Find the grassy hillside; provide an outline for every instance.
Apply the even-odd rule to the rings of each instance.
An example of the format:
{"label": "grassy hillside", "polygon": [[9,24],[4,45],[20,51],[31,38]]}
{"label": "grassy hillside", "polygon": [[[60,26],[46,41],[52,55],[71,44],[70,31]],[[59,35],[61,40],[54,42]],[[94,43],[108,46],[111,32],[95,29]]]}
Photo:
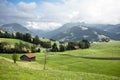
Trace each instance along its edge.
{"label": "grassy hillside", "polygon": [[[48,58],[47,63],[47,65],[55,69],[61,70],[72,71],[79,72],[83,71],[81,72],[86,72],[104,74],[118,76],[120,77],[120,60],[95,60],[79,58],[69,57],[71,56],[63,56],[58,54],[69,54],[79,56],[86,56],[103,57],[120,57],[120,42],[118,41],[111,41],[113,42],[106,43],[102,42],[104,43],[96,43],[91,45],[90,49],[78,50],[68,51],[60,53],[61,52],[54,52],[54,53],[52,52],[48,53],[47,60]],[[37,56],[40,56],[37,59],[38,62],[41,62],[42,65],[44,63],[42,63],[44,59],[42,58],[44,58],[41,54],[37,54]],[[49,55],[50,54],[52,55]]]}
{"label": "grassy hillside", "polygon": [[21,43],[25,44],[34,45],[32,44],[31,43],[20,40],[16,39],[4,38],[0,38],[0,42],[8,42],[9,44],[14,45],[16,43],[23,42]]}
{"label": "grassy hillside", "polygon": [[[13,62],[11,59],[12,54],[0,54],[1,58],[0,56],[0,79],[5,80],[27,80],[27,79],[32,80],[38,80],[36,79],[45,80],[120,80],[120,60],[99,60],[91,59],[77,58],[69,56],[61,55],[59,54],[69,54],[77,56],[85,56],[104,57],[120,57],[120,41],[111,41],[113,42],[103,43],[93,43],[89,49],[68,51],[60,53],[61,52],[51,52],[47,53],[47,62],[46,67],[47,65],[47,70],[41,70],[43,69],[44,59],[44,53],[36,53],[36,62],[31,62],[17,61],[17,64],[13,64]],[[18,54],[18,56],[21,56],[23,54]]]}
{"label": "grassy hillside", "polygon": [[[26,68],[24,68],[18,65],[19,63],[18,64],[14,64],[8,60],[4,59],[5,58],[0,57],[0,79],[3,80],[120,80],[118,77],[112,76],[103,75],[90,73],[80,72],[65,71],[53,70],[40,70],[32,69],[28,68],[31,66],[29,66]],[[30,63],[28,62],[22,62],[25,63]]]}
{"label": "grassy hillside", "polygon": [[67,51],[60,54],[69,54],[79,56],[88,56],[103,57],[120,57],[120,41],[112,41],[107,43],[105,42],[92,43],[90,48],[88,49],[83,49],[79,50]]}

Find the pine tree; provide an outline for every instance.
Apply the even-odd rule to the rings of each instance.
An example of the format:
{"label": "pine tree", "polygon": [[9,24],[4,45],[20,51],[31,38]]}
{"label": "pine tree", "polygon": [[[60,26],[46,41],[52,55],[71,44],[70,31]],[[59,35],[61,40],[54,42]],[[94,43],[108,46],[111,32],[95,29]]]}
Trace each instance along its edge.
{"label": "pine tree", "polygon": [[52,46],[52,50],[50,51],[54,52],[58,52],[58,48],[56,43],[55,42]]}
{"label": "pine tree", "polygon": [[58,51],[63,52],[65,51],[65,46],[61,45],[60,46],[60,50]]}
{"label": "pine tree", "polygon": [[37,45],[38,44],[40,43],[39,37],[36,35],[34,39],[33,37],[33,43]]}

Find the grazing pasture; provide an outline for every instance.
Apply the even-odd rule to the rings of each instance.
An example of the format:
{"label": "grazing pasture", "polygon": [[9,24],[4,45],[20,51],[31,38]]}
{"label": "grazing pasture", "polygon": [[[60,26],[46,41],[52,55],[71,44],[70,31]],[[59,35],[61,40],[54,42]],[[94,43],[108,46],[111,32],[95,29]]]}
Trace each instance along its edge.
{"label": "grazing pasture", "polygon": [[[28,80],[26,79],[33,80],[55,80],[120,80],[120,60],[100,60],[92,59],[80,58],[64,55],[61,54],[67,54],[75,56],[94,57],[101,57],[105,58],[114,57],[114,58],[119,57],[120,59],[120,41],[113,41],[106,43],[107,42],[96,43],[92,43],[90,48],[82,50],[83,49],[69,51],[61,52],[48,52],[47,55],[47,59],[46,70],[43,70],[44,58],[44,53],[35,53],[36,57],[36,61],[34,62],[32,62],[20,61],[20,58],[17,62],[17,64],[13,64],[12,57],[11,59],[12,54],[0,54],[0,79],[5,80],[17,80],[15,79],[22,80]],[[23,54],[18,54],[18,56],[21,56]]]}

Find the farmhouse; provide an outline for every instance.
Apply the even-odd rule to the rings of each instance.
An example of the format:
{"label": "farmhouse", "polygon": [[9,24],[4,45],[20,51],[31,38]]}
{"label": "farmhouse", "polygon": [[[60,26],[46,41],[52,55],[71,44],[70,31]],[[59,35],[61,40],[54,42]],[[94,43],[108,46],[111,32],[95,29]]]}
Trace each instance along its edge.
{"label": "farmhouse", "polygon": [[76,50],[81,48],[78,46],[74,46],[74,47]]}
{"label": "farmhouse", "polygon": [[21,56],[20,59],[20,60],[27,61],[35,61],[35,57],[36,58],[34,54],[32,53],[28,53],[26,54]]}

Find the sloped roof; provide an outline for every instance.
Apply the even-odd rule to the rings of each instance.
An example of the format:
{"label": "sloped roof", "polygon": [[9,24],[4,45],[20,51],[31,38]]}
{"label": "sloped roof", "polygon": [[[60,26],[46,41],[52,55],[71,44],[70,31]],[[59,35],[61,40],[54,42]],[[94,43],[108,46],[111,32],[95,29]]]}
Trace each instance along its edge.
{"label": "sloped roof", "polygon": [[29,58],[35,57],[35,55],[33,53],[29,53],[24,55],[27,56]]}
{"label": "sloped roof", "polygon": [[75,49],[79,49],[81,47],[78,46],[74,46]]}

